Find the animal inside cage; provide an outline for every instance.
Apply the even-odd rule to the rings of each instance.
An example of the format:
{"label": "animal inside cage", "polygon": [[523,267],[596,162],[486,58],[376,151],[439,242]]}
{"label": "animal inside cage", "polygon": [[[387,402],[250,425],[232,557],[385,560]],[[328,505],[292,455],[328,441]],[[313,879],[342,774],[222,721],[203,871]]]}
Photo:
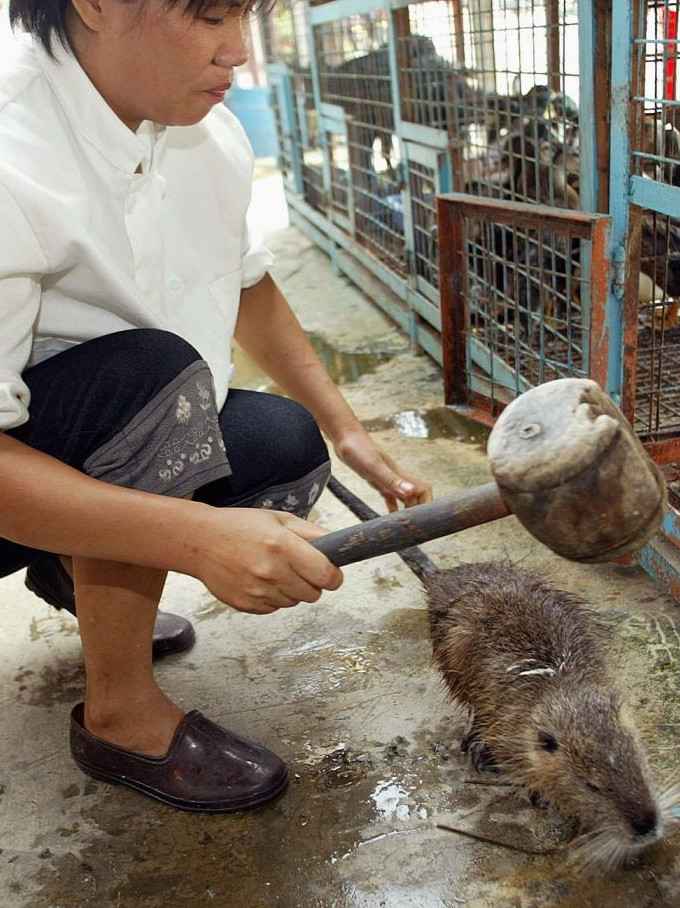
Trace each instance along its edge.
{"label": "animal inside cage", "polygon": [[457,0],[451,3],[424,2],[412,4],[394,14],[398,40],[399,80],[403,121],[446,131],[455,149],[454,188],[467,193],[579,209],[579,53],[577,3],[565,0]]}
{"label": "animal inside cage", "polygon": [[[633,256],[640,269],[632,269],[630,295],[638,304],[629,310],[629,318],[637,323],[637,360],[634,371],[634,426],[645,440],[656,442],[680,435],[680,220],[667,213],[649,208],[633,210],[632,221],[635,226]],[[637,3],[633,63],[634,70],[633,103],[634,120],[631,171],[632,175],[661,186],[680,186],[680,103],[677,99],[677,36],[679,12],[679,0],[652,0]]]}
{"label": "animal inside cage", "polygon": [[[594,377],[601,381],[606,368],[606,333],[600,330],[604,320],[606,293],[605,259],[606,217],[567,212],[560,214],[540,206],[477,199],[470,195],[453,194],[440,197],[439,211],[442,275],[442,314],[445,354],[445,383],[448,402],[472,402],[495,415],[512,399],[536,384],[564,377]],[[581,266],[584,257],[592,258],[595,280],[591,280]]]}
{"label": "animal inside cage", "polygon": [[368,153],[365,124],[348,122],[348,136],[350,171],[354,202],[354,226],[356,238],[377,258],[385,264],[396,274],[405,274],[407,269],[404,229],[404,219],[402,185],[395,177],[376,167]]}

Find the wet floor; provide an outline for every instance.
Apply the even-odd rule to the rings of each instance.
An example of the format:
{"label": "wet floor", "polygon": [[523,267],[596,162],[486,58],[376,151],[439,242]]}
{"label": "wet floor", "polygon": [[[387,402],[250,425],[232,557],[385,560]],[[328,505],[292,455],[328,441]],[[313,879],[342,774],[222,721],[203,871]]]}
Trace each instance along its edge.
{"label": "wet floor", "polygon": [[[426,614],[413,600],[417,587],[399,564],[388,570],[365,565],[351,595],[323,617],[317,612],[278,623],[271,636],[242,616],[233,616],[222,652],[202,638],[189,660],[207,687],[206,673],[221,679],[210,712],[218,720],[267,741],[290,761],[291,787],[276,803],[251,814],[228,817],[199,817],[174,811],[126,791],[90,781],[64,762],[50,773],[42,761],[23,770],[33,782],[33,800],[46,808],[43,822],[32,818],[33,829],[4,839],[0,862],[6,904],[36,908],[76,908],[105,905],[135,908],[200,905],[302,908],[429,908],[464,905],[474,908],[609,908],[680,905],[680,843],[671,839],[626,869],[610,872],[606,878],[584,878],[561,854],[529,855],[511,849],[551,852],[566,843],[571,830],[549,810],[533,807],[496,777],[471,775],[459,748],[465,719],[445,703],[431,669]],[[620,657],[650,680],[638,687],[634,705],[656,723],[677,724],[677,706],[661,716],[653,679],[662,665],[660,650],[677,659],[676,623],[662,602],[655,599],[653,614],[620,613]],[[20,673],[16,680],[34,692],[24,703],[54,708],[78,697],[77,658],[56,663],[51,675]],[[441,823],[496,840],[499,844],[479,842],[436,828]],[[667,704],[680,702],[680,681],[677,674],[663,691]],[[167,685],[177,671],[182,689],[182,658],[162,670]],[[637,576],[627,583],[628,592],[643,593],[644,580]],[[658,747],[671,747],[674,737],[666,731],[657,738]],[[358,588],[364,591],[365,603],[352,602]]]}
{"label": "wet floor", "polygon": [[[549,809],[534,807],[495,776],[472,776],[459,747],[466,720],[448,703],[432,664],[424,597],[419,583],[395,555],[346,568],[344,587],[315,604],[264,618],[239,614],[218,602],[192,578],[170,576],[162,606],[193,619],[198,634],[194,651],[158,664],[159,683],[186,709],[200,709],[212,719],[267,744],[289,762],[292,784],[277,802],[250,814],[206,818],[174,811],[131,792],[89,780],[71,762],[67,737],[69,709],[83,697],[85,680],[75,623],[32,598],[17,575],[0,581],[0,596],[7,616],[0,629],[0,696],[4,705],[0,755],[0,907],[5,908],[271,908],[680,908],[680,839],[674,835],[626,868],[586,877],[569,864],[562,849],[572,830]],[[617,635],[612,665],[646,744],[658,780],[680,778],[680,612],[634,567],[573,565],[556,558],[510,518],[428,544],[427,552],[439,566],[505,557],[548,575],[605,612]],[[315,330],[314,340],[369,431],[398,461],[431,480],[439,494],[489,479],[483,451],[487,432],[442,404],[441,377],[430,361],[385,345],[386,323],[354,301],[355,353],[346,339],[336,350]],[[301,320],[319,323],[319,286],[331,303],[335,293],[348,294],[321,255],[287,235],[287,254],[315,292],[294,294]],[[331,530],[355,521],[331,495],[324,495],[315,508],[315,519]],[[336,463],[337,476],[380,511],[378,494]],[[257,369],[240,358],[237,384],[270,388]],[[497,841],[494,845],[440,829],[443,824]]]}
{"label": "wet floor", "polygon": [[[362,425],[370,433],[396,429],[404,438],[429,439],[451,439],[476,446],[485,451],[490,429],[448,406],[436,406],[428,409],[406,409],[389,415],[362,420]],[[318,333],[310,332],[307,336],[325,368],[335,383],[341,386],[358,381],[362,376],[374,373],[376,369],[394,358],[394,352],[376,350],[356,352],[338,349],[328,340]],[[263,372],[244,351],[236,347],[234,353],[235,371],[234,386],[255,390],[281,394],[282,390]]]}
{"label": "wet floor", "polygon": [[[354,382],[363,376],[371,374],[382,364],[393,358],[394,353],[377,349],[365,351],[346,351],[338,348],[322,335],[314,332],[307,332],[308,338],[326,370],[336,384],[342,385]],[[233,385],[237,387],[273,393],[283,393],[279,387],[260,369],[246,353],[235,345],[234,352],[235,375]]]}
{"label": "wet floor", "polygon": [[387,417],[380,417],[361,421],[368,432],[376,432],[396,428],[401,436],[408,438],[431,439],[452,439],[467,444],[473,444],[482,450],[486,450],[486,444],[490,430],[484,426],[446,406],[439,406],[428,409],[420,410],[404,410]]}

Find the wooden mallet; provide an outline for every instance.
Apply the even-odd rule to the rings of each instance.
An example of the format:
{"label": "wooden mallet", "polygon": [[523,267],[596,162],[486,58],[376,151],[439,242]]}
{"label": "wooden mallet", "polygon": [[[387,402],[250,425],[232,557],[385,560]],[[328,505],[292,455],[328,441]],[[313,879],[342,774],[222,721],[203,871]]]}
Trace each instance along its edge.
{"label": "wooden mallet", "polygon": [[556,553],[571,560],[586,562],[610,561],[640,549],[659,528],[666,504],[666,485],[658,469],[647,454],[624,415],[592,380],[568,378],[545,383],[522,394],[505,409],[489,436],[487,452],[495,481],[437,499],[431,503],[406,509],[328,534],[312,543],[339,567],[393,552],[514,514],[527,530]]}

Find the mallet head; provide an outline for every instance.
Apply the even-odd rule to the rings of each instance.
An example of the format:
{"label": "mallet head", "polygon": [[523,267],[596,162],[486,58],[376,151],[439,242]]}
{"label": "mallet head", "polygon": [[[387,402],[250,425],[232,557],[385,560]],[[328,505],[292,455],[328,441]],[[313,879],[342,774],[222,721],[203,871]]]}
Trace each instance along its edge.
{"label": "mallet head", "polygon": [[658,468],[649,457],[625,417],[593,380],[569,378],[548,382],[523,393],[504,410],[490,435],[487,448],[491,469],[505,503],[532,534],[558,554],[572,560],[592,562],[612,560],[641,548],[660,527],[666,504],[666,486]]}

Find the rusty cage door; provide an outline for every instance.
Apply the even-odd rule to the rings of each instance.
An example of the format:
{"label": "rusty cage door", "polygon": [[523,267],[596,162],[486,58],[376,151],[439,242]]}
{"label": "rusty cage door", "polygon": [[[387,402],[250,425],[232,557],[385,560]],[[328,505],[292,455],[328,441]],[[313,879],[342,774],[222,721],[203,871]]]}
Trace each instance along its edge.
{"label": "rusty cage door", "polygon": [[443,357],[446,403],[470,406],[476,416],[488,422],[494,419],[507,403],[530,387],[552,379],[566,377],[592,377],[606,388],[608,345],[605,317],[609,278],[607,250],[609,220],[607,216],[460,194],[445,194],[438,199]]}

